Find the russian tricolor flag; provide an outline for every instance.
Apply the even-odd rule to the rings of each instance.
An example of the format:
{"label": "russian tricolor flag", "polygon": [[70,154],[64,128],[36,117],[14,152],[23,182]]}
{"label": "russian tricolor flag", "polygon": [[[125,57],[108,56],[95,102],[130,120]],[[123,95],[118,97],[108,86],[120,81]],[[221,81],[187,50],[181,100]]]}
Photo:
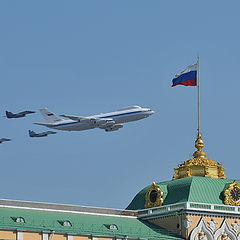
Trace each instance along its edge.
{"label": "russian tricolor flag", "polygon": [[197,86],[197,64],[193,64],[193,65],[188,66],[185,70],[180,73],[175,75],[175,77],[172,81],[172,87],[176,86],[176,85],[193,86]]}

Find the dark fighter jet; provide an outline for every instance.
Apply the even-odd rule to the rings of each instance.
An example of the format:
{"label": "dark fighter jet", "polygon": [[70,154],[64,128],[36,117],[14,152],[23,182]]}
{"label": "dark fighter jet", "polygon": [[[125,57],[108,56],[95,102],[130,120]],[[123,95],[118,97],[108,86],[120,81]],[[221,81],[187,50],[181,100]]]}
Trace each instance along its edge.
{"label": "dark fighter jet", "polygon": [[7,141],[11,141],[11,139],[5,138],[0,138],[0,144]]}
{"label": "dark fighter jet", "polygon": [[14,114],[14,113],[7,111],[6,112],[6,117],[9,118],[19,118],[24,117],[28,114],[36,113],[33,111],[25,111]]}
{"label": "dark fighter jet", "polygon": [[45,132],[37,133],[31,130],[29,130],[29,136],[32,137],[45,137],[51,134],[55,134],[58,132],[50,131]]}

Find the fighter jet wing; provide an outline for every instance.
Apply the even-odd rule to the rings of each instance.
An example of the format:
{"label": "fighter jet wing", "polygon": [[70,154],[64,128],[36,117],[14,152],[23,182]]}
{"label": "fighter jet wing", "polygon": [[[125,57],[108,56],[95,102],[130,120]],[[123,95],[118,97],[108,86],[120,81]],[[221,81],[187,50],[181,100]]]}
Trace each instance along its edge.
{"label": "fighter jet wing", "polygon": [[31,114],[36,112],[34,111],[25,111],[18,113],[19,114]]}
{"label": "fighter jet wing", "polygon": [[49,135],[50,134],[56,134],[58,132],[50,131],[45,132]]}

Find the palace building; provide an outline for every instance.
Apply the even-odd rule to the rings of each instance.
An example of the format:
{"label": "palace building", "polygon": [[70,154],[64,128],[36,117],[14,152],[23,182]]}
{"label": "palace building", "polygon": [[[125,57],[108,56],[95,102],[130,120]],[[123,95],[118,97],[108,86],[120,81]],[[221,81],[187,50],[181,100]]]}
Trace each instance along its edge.
{"label": "palace building", "polygon": [[146,239],[176,240],[180,239],[201,240],[235,240],[240,239],[240,181],[228,179],[225,174],[225,170],[221,164],[209,158],[203,150],[204,144],[200,133],[195,143],[196,150],[193,155],[193,158],[184,162],[177,167],[171,180],[163,182],[154,182],[137,193],[131,203],[123,210],[56,204],[7,200],[0,200],[0,240],[125,240],[129,239],[134,240]]}

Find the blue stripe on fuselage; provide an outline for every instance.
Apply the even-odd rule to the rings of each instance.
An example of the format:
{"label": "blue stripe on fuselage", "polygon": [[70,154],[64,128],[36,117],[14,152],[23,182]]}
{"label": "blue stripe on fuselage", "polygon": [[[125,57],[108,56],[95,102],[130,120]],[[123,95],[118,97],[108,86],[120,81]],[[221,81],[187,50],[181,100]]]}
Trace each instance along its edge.
{"label": "blue stripe on fuselage", "polygon": [[135,113],[142,113],[146,111],[136,111],[134,112],[123,113],[119,114],[111,115],[100,117],[98,118],[111,118],[119,116],[127,115]]}
{"label": "blue stripe on fuselage", "polygon": [[[106,118],[110,118],[126,115],[139,113],[143,113],[147,111],[134,111],[136,112],[131,112],[118,114],[110,115],[102,117],[96,117],[102,119]],[[67,125],[79,123],[80,122],[76,121],[74,122],[67,123],[57,124],[52,127],[55,127]]]}

